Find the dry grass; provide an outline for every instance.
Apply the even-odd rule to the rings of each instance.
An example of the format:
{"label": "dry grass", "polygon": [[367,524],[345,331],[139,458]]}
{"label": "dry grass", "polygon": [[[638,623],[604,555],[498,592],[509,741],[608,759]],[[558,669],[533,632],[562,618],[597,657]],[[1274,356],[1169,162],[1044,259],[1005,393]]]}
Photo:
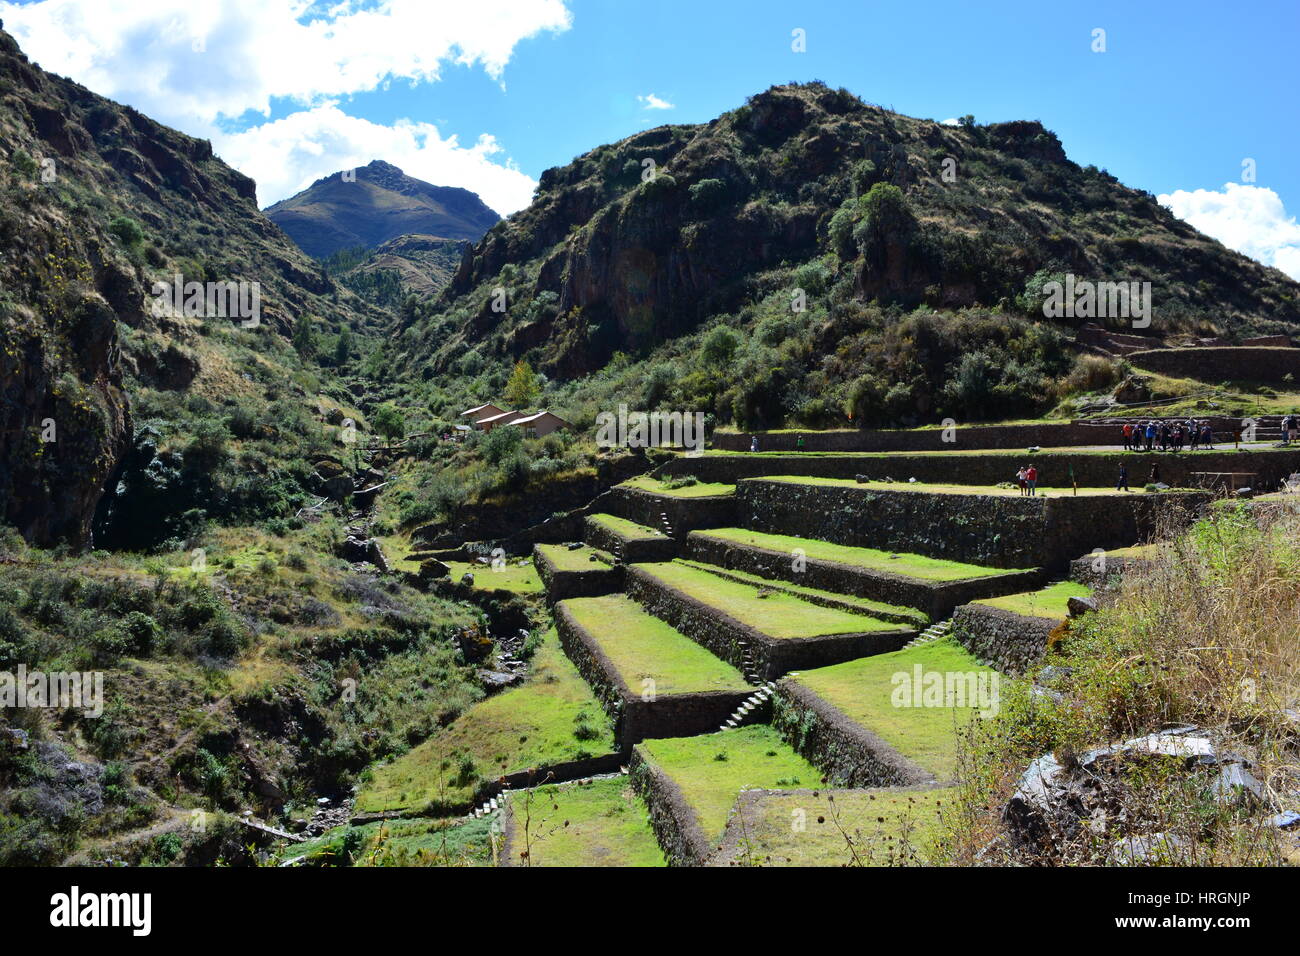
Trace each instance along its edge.
{"label": "dry grass", "polygon": [[[1243,506],[1218,509],[1189,530],[1166,533],[1171,545],[1129,576],[1098,612],[1077,622],[1051,662],[1074,670],[1051,685],[1061,699],[1030,694],[1028,680],[1007,687],[999,719],[973,724],[961,748],[959,776],[962,797],[949,812],[946,851],[951,863],[1105,864],[1112,861],[1115,842],[1141,834],[1170,833],[1178,839],[1152,862],[1182,865],[1275,864],[1295,856],[1297,840],[1264,824],[1270,814],[1300,808],[1300,723],[1293,718],[1300,689],[1300,515],[1260,514]],[[1106,815],[1087,826],[1050,821],[1048,838],[1032,845],[1014,844],[1001,814],[1029,760],[1050,751],[1068,767],[1086,750],[1180,725],[1194,725],[1209,731],[1218,751],[1243,755],[1264,788],[1264,800],[1254,807],[1217,803],[1206,795],[1215,769],[1189,770],[1167,758],[1122,761],[1105,779]]]}

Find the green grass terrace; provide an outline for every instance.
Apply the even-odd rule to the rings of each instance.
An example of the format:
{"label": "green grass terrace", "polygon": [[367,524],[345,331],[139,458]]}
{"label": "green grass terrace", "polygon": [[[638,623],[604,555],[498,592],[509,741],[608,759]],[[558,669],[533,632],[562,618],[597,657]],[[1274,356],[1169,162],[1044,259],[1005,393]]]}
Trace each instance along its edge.
{"label": "green grass terrace", "polygon": [[676,561],[634,565],[663,584],[722,612],[739,622],[775,639],[796,639],[830,635],[898,630],[898,624],[871,616],[813,604],[791,593],[773,589],[760,596],[761,587],[730,580],[704,570],[704,566]]}
{"label": "green grass terrace", "polygon": [[999,569],[913,554],[834,544],[820,540],[759,532],[741,528],[723,528],[694,531],[693,535],[790,554],[802,549],[807,558],[934,582],[944,582],[982,578],[1019,573],[1015,570]]}
{"label": "green grass terrace", "polygon": [[741,795],[736,813],[729,822],[721,850],[710,863],[717,865],[796,866],[818,867],[928,865],[935,859],[935,844],[944,831],[940,814],[945,804],[953,799],[954,790],[943,788],[882,788],[876,789],[779,791]]}
{"label": "green grass terrace", "polygon": [[1024,616],[1054,619],[1065,619],[1068,614],[1067,604],[1070,597],[1086,597],[1091,595],[1091,589],[1084,585],[1070,581],[1061,581],[1049,585],[1043,589],[978,600],[972,603],[1003,609]]}
{"label": "green grass terrace", "polygon": [[747,691],[752,689],[740,671],[717,657],[667,624],[644,611],[638,603],[621,594],[602,597],[572,599],[562,602],[577,623],[596,640],[628,688],[639,695],[645,679],[653,680],[656,694],[661,696],[712,691]]}
{"label": "green grass terrace", "polygon": [[667,864],[651,827],[645,805],[623,775],[564,785],[550,785],[510,794],[507,833],[512,865],[552,867],[661,867]]}
{"label": "green grass terrace", "polygon": [[643,491],[662,496],[681,498],[692,498],[734,495],[735,486],[731,484],[702,482],[674,487],[662,479],[652,477],[648,475],[638,475],[615,487]]}
{"label": "green grass terrace", "polygon": [[617,516],[606,514],[594,514],[588,516],[588,520],[612,532],[624,540],[648,540],[663,539],[665,535],[651,528]]}
{"label": "green grass terrace", "polygon": [[917,646],[790,675],[787,680],[807,688],[850,720],[880,737],[887,744],[939,780],[951,780],[957,769],[957,735],[960,728],[977,715],[979,702],[944,696],[937,702],[925,698],[919,690],[909,695],[903,691],[914,685],[918,667],[922,676],[929,674],[988,675],[989,687],[996,674],[950,637]]}
{"label": "green grass terrace", "polygon": [[594,549],[587,545],[574,549],[562,544],[541,544],[536,546],[538,552],[544,555],[554,566],[557,571],[575,572],[606,569],[612,565],[613,558],[604,552]]}
{"label": "green grass terrace", "polygon": [[816,787],[822,777],[817,770],[789,747],[771,727],[762,724],[693,737],[643,741],[639,746],[648,759],[676,783],[709,840],[716,841],[722,836],[730,811],[742,789],[786,789]]}

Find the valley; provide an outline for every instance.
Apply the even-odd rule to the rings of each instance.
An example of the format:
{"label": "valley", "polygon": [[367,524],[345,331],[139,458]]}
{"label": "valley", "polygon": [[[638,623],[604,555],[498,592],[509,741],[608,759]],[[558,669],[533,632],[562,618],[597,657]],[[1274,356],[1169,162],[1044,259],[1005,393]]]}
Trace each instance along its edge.
{"label": "valley", "polygon": [[[648,127],[541,173],[532,203],[503,219],[470,189],[425,183],[379,157],[259,210],[254,183],[197,140],[41,68],[0,30],[0,674],[96,674],[104,691],[93,707],[62,699],[0,708],[0,863],[8,866],[543,867],[1284,865],[1300,861],[1299,657],[1300,407],[1300,283],[1205,236],[1146,193],[1069,159],[1059,138],[1039,121],[942,123],[906,116],[819,81],[773,85],[708,121]],[[1125,449],[1123,426],[1164,423],[1145,451]],[[1081,284],[1097,283],[1104,315],[1072,306]],[[1142,280],[1132,304],[1114,284]]]}

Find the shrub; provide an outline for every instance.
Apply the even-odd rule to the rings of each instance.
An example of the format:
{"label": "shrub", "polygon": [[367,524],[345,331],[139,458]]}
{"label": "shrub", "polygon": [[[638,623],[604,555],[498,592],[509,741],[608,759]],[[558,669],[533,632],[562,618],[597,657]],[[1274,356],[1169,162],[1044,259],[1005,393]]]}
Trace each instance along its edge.
{"label": "shrub", "polygon": [[110,222],[108,230],[128,248],[133,249],[141,244],[145,237],[142,226],[135,220],[126,216],[117,216]]}
{"label": "shrub", "polygon": [[390,401],[379,406],[371,416],[371,423],[376,432],[390,440],[401,438],[404,433],[405,427],[404,417],[401,411]]}
{"label": "shrub", "polygon": [[715,178],[710,178],[701,180],[689,187],[690,202],[693,208],[702,213],[709,213],[722,205],[727,192],[727,186],[723,180]]}

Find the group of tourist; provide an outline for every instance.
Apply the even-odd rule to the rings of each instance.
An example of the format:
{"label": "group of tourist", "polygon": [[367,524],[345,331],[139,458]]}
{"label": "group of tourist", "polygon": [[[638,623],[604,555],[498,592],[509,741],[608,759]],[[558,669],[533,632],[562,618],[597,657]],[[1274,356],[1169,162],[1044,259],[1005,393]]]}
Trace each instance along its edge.
{"label": "group of tourist", "polygon": [[1152,420],[1122,425],[1123,447],[1126,451],[1182,451],[1185,447],[1192,451],[1215,448],[1211,426],[1208,421],[1189,419],[1185,421]]}
{"label": "group of tourist", "polygon": [[1285,415],[1281,421],[1281,429],[1282,439],[1281,444],[1288,445],[1300,438],[1300,414]]}
{"label": "group of tourist", "polygon": [[1036,468],[1032,463],[1027,466],[1021,467],[1016,474],[1016,479],[1020,492],[1021,496],[1036,496],[1036,492],[1038,477],[1038,472]]}

